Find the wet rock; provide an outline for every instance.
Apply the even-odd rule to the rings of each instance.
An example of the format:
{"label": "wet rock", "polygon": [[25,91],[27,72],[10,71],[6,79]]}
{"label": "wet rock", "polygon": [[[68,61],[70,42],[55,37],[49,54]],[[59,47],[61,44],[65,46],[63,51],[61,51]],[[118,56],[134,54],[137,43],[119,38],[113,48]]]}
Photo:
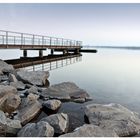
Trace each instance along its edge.
{"label": "wet rock", "polygon": [[5,103],[8,98],[17,94],[17,92],[16,88],[12,87],[13,86],[8,86],[0,85],[0,109],[4,111],[5,111]]}
{"label": "wet rock", "polygon": [[65,102],[64,104],[63,102],[59,110],[58,109],[58,113],[64,113],[68,115],[69,121],[69,125],[68,132],[71,132],[78,127],[83,126],[85,123],[85,119],[84,114],[85,116],[84,109],[84,104],[81,104],[73,102]]}
{"label": "wet rock", "polygon": [[66,132],[68,131],[69,121],[68,115],[63,113],[59,113],[61,114],[57,114],[51,115],[42,119],[41,121],[43,121],[47,122],[54,128],[54,132],[57,134],[67,133]]}
{"label": "wet rock", "polygon": [[13,82],[17,83],[18,81],[15,75],[10,73],[9,74],[9,81],[12,82]]}
{"label": "wet rock", "polygon": [[110,104],[106,105],[94,104],[90,104],[86,106],[85,113],[88,118],[90,124],[93,124],[99,126],[102,130],[102,128],[105,129],[112,130],[119,136],[132,136],[138,134],[140,129],[140,120],[138,116],[139,115],[137,115],[126,108],[118,104]]}
{"label": "wet rock", "polygon": [[17,115],[16,114],[15,118],[21,121],[22,125],[24,125],[28,123],[29,122],[38,115],[42,107],[40,103],[37,101],[30,101],[26,99],[24,100],[23,98],[22,103],[19,108]]}
{"label": "wet rock", "polygon": [[3,111],[0,111],[0,136],[9,136],[9,135],[11,136],[15,136],[17,133],[21,128],[22,127],[20,121],[18,120],[12,120],[8,118],[7,119]]}
{"label": "wet rock", "polygon": [[79,99],[75,99],[72,101],[79,103],[84,103],[86,101],[85,98],[77,98]]}
{"label": "wet rock", "polygon": [[46,101],[43,103],[43,107],[46,109],[49,109],[53,111],[59,110],[57,109],[60,108],[61,104],[61,101],[57,100],[53,99],[55,100],[50,100]]}
{"label": "wet rock", "polygon": [[4,106],[5,110],[4,108],[5,112],[11,113],[17,109],[21,102],[21,100],[19,96],[19,95],[12,94],[10,95],[9,95],[5,102],[5,108]]}
{"label": "wet rock", "polygon": [[38,94],[38,90],[37,87],[33,86],[31,87],[27,90],[29,94],[30,93]]}
{"label": "wet rock", "polygon": [[41,121],[37,123],[30,123],[26,125],[19,131],[18,136],[19,137],[52,137],[54,135],[54,131],[53,127],[49,125],[49,123],[42,121]]}
{"label": "wet rock", "polygon": [[41,95],[45,98],[58,99],[62,101],[71,101],[69,100],[74,101],[76,99],[80,99],[78,100],[82,99],[83,101],[83,99],[87,100],[89,97],[88,93],[85,93],[87,92],[81,89],[77,86],[76,85],[76,84],[69,82],[65,82],[63,83],[62,83],[50,86],[50,87],[43,91]]}
{"label": "wet rock", "polygon": [[24,83],[28,83],[34,85],[41,86],[45,85],[46,81],[47,80],[49,76],[49,72],[47,71],[32,71],[30,72],[22,70],[20,71],[19,72],[18,70],[17,75],[21,81],[22,80]]}
{"label": "wet rock", "polygon": [[0,60],[0,71],[3,72],[13,72],[14,70],[13,66],[8,64],[2,60]]}
{"label": "wet rock", "polygon": [[17,82],[10,82],[10,86],[12,86],[16,88],[18,90],[24,90],[25,88],[25,84],[23,82],[19,81]]}
{"label": "wet rock", "polygon": [[101,128],[95,125],[87,124],[84,125],[76,129],[75,130],[74,132],[65,134],[60,136],[61,137],[117,137],[117,134],[112,130],[101,129]]}

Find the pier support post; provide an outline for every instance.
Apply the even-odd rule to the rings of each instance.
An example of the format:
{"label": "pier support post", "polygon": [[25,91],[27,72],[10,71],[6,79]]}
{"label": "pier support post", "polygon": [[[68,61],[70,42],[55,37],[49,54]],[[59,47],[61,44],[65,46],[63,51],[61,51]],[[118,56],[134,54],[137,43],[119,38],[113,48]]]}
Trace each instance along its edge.
{"label": "pier support post", "polygon": [[51,55],[55,54],[54,53],[54,49],[51,49]]}
{"label": "pier support post", "polygon": [[27,50],[23,50],[23,57],[27,57]]}
{"label": "pier support post", "polygon": [[63,50],[63,55],[67,54],[68,52],[68,50]]}
{"label": "pier support post", "polygon": [[80,52],[79,48],[78,50],[77,48],[75,51],[76,54],[79,54]]}
{"label": "pier support post", "polygon": [[43,50],[39,50],[39,57],[43,57]]}

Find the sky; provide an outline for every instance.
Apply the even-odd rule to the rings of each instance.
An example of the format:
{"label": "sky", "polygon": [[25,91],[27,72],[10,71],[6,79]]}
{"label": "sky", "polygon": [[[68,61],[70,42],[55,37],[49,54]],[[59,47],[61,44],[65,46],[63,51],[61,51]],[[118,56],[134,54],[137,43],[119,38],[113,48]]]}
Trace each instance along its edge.
{"label": "sky", "polygon": [[138,4],[116,3],[118,4],[100,3],[101,4],[94,3],[82,4],[78,3],[70,4],[61,4],[63,3],[55,4],[44,3],[40,4],[36,3],[26,4],[17,4],[13,3],[9,4],[4,4],[0,3],[0,30],[7,30],[20,32],[31,33],[50,36],[60,37],[77,40],[83,41],[83,45],[106,46],[140,46],[140,3]]}

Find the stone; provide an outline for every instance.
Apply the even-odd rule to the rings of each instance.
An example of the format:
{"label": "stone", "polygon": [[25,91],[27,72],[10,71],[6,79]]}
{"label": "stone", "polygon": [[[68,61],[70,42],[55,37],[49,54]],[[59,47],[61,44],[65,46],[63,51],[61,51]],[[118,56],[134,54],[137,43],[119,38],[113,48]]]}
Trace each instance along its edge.
{"label": "stone", "polygon": [[19,81],[17,82],[10,82],[10,86],[12,86],[16,88],[18,90],[24,90],[25,88],[25,84],[23,82]]}
{"label": "stone", "polygon": [[0,75],[3,75],[3,73],[1,69],[0,71]]}
{"label": "stone", "polygon": [[53,127],[49,125],[49,123],[42,121],[41,121],[37,123],[30,123],[26,125],[19,131],[18,136],[19,137],[52,137],[54,135],[54,131]]}
{"label": "stone", "polygon": [[6,132],[8,136],[16,136],[16,135],[21,128],[22,128],[21,124],[19,120],[12,120],[8,118],[7,119],[7,123]]}
{"label": "stone", "polygon": [[9,73],[9,80],[10,82],[14,82],[17,83],[18,81],[15,75],[11,73]]}
{"label": "stone", "polygon": [[40,120],[43,121],[48,122],[54,129],[54,133],[59,134],[66,133],[68,131],[69,123],[69,119],[67,114],[62,113],[58,114],[51,115]]}
{"label": "stone", "polygon": [[29,94],[30,93],[38,94],[38,90],[37,87],[33,86],[31,87],[27,90]]}
{"label": "stone", "polygon": [[30,72],[23,70],[17,72],[17,77],[18,75],[19,80],[23,81],[24,83],[28,83],[34,85],[41,86],[45,85],[46,81],[47,80],[49,76],[49,72],[47,71],[30,71]]}
{"label": "stone", "polygon": [[26,99],[24,100],[26,101],[22,100],[22,102],[18,110],[18,112],[16,116],[14,117],[19,120],[20,120],[22,125],[24,125],[31,121],[33,119],[38,115],[41,110],[42,106],[41,105],[38,101],[30,101]]}
{"label": "stone", "polygon": [[7,119],[3,111],[0,110],[0,136],[10,136],[8,135],[13,136],[15,136],[20,129],[22,128],[21,124],[19,120],[12,120],[8,118]]}
{"label": "stone", "polygon": [[8,86],[0,85],[0,109],[4,111],[5,111],[5,103],[8,98],[17,94],[17,92],[16,88],[12,87],[13,86]]}
{"label": "stone", "polygon": [[43,105],[44,108],[49,109],[53,111],[55,111],[59,109],[61,105],[61,101],[57,100],[53,99],[55,100],[49,100],[44,102]]}
{"label": "stone", "polygon": [[37,101],[35,100],[39,99],[39,95],[36,95],[31,93],[27,96],[27,100],[30,101]]}
{"label": "stone", "polygon": [[5,112],[11,113],[17,109],[21,102],[21,100],[19,96],[19,95],[12,94],[10,95],[9,95],[5,102],[5,106],[4,109],[5,107]]}
{"label": "stone", "polygon": [[84,103],[86,101],[85,98],[77,98],[79,99],[75,99],[72,101],[79,103]]}
{"label": "stone", "polygon": [[9,72],[7,73],[12,72],[14,71],[14,70],[13,66],[8,64],[2,60],[0,60],[0,71],[5,72]]}
{"label": "stone", "polygon": [[57,99],[63,101],[74,101],[76,98],[77,100],[80,99],[78,100],[83,99],[81,100],[85,99],[85,102],[89,97],[88,93],[82,89],[81,89],[75,84],[71,82],[64,82],[59,84],[53,85],[51,86],[46,89],[47,90],[42,91],[42,94],[41,94],[44,98]]}
{"label": "stone", "polygon": [[113,130],[117,135],[121,137],[124,136],[133,136],[139,133],[140,129],[140,120],[137,114],[136,114],[124,107],[118,104],[112,104],[114,103],[106,105],[96,104],[91,104],[87,105],[85,109],[85,113],[88,118],[90,124],[93,124],[98,126],[102,129],[104,129]]}
{"label": "stone", "polygon": [[62,137],[118,137],[116,133],[112,130],[101,129],[100,127],[95,125],[90,124],[86,124],[74,130],[74,132],[69,133],[59,136]]}

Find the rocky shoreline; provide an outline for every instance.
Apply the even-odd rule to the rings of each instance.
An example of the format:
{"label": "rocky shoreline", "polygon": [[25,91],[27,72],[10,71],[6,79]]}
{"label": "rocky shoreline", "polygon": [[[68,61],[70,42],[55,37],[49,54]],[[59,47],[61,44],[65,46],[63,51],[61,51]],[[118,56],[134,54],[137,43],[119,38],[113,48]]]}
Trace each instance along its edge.
{"label": "rocky shoreline", "polygon": [[0,61],[0,137],[5,137],[9,136],[14,137],[125,137],[138,135],[140,131],[140,123],[139,114],[135,113],[124,107],[118,104],[113,103],[104,105],[100,104],[95,104],[94,101],[90,102],[92,99],[86,91],[78,87],[75,83],[69,82],[65,82],[58,84],[50,86],[48,80],[49,72],[42,71],[30,72],[23,70],[15,70],[12,65],[8,65],[8,64],[1,60]]}

